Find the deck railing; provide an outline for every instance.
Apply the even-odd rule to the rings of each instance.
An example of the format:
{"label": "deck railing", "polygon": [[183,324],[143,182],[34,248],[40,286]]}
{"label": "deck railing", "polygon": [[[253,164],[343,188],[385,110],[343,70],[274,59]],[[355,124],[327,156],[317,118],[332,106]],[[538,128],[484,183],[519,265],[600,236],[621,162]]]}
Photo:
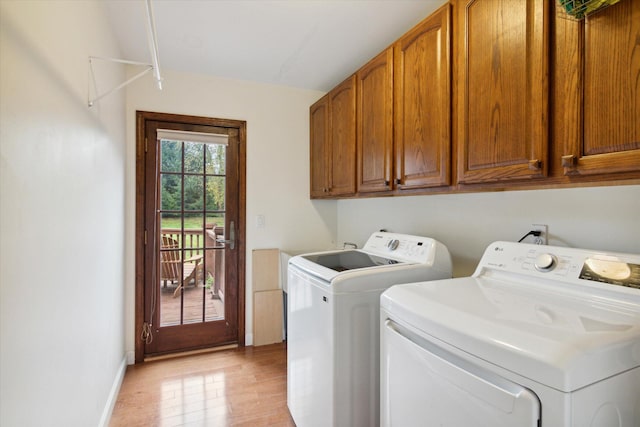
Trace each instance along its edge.
{"label": "deck railing", "polygon": [[204,235],[201,229],[184,229],[184,242],[182,239],[182,229],[178,228],[163,228],[161,232],[163,236],[167,236],[179,243],[179,247],[183,247],[185,250],[185,258],[189,258],[193,256],[201,254],[201,248],[204,248],[204,243],[203,239]]}
{"label": "deck railing", "polygon": [[[226,246],[216,243],[216,237],[220,238],[224,238],[224,228],[215,224],[207,224],[204,234],[202,229],[184,229],[184,234],[182,229],[178,228],[161,228],[161,234],[178,242],[178,248],[184,248],[184,259],[188,259],[195,256],[206,254],[204,262],[206,269],[206,273],[203,278],[215,277],[215,286],[213,291],[216,296],[221,296],[224,271],[224,251],[219,251]],[[208,249],[203,252],[203,248]]]}

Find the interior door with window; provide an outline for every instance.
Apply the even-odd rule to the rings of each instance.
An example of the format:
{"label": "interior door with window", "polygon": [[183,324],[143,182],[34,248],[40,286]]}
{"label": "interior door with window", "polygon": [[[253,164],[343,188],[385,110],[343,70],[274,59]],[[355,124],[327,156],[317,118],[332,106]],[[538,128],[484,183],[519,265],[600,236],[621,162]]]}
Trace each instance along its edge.
{"label": "interior door with window", "polygon": [[239,289],[239,274],[241,233],[240,206],[244,201],[240,181],[240,142],[241,128],[171,120],[152,115],[141,121],[145,141],[144,166],[144,265],[142,325],[140,335],[144,356],[150,356],[210,347],[238,342],[240,334],[239,323]]}

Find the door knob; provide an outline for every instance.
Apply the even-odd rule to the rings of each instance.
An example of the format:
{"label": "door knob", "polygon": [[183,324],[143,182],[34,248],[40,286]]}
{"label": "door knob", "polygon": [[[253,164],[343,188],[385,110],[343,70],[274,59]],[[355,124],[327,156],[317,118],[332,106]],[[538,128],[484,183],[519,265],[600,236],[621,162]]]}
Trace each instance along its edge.
{"label": "door knob", "polygon": [[229,245],[230,250],[231,249],[235,249],[235,232],[234,221],[230,221],[229,239],[217,238],[216,237],[216,242],[219,243]]}

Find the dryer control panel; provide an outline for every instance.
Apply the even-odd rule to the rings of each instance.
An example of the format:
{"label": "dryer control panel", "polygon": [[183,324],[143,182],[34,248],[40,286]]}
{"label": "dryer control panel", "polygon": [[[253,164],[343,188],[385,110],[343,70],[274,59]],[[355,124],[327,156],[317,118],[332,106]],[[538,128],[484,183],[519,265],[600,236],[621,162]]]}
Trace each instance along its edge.
{"label": "dryer control panel", "polygon": [[510,242],[495,242],[487,248],[474,274],[475,278],[489,270],[496,270],[516,273],[534,277],[539,277],[566,282],[579,283],[583,280],[634,289],[640,289],[640,254],[611,253],[572,248],[536,245]]}
{"label": "dryer control panel", "polygon": [[625,262],[616,260],[593,258],[590,257],[585,260],[579,278],[598,282],[631,287],[640,289],[640,264]]}

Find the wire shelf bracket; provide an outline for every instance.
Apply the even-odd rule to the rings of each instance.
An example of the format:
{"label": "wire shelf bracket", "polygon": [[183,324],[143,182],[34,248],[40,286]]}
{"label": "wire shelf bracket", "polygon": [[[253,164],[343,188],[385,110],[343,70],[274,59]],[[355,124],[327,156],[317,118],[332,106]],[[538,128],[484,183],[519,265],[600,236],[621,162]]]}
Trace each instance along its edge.
{"label": "wire shelf bracket", "polygon": [[[152,71],[157,84],[158,89],[162,91],[162,78],[160,73],[157,37],[152,5],[152,0],[145,0],[147,21],[146,19],[147,36],[152,63],[150,64],[140,62],[121,59],[100,57],[96,56],[89,56],[89,85],[93,83],[95,98],[91,99],[91,88],[88,89],[88,107],[90,108],[94,106],[96,102],[128,85],[143,76]],[[124,82],[101,94],[97,95],[97,85],[93,68],[93,60],[98,60],[130,65],[144,66],[145,69]]]}

